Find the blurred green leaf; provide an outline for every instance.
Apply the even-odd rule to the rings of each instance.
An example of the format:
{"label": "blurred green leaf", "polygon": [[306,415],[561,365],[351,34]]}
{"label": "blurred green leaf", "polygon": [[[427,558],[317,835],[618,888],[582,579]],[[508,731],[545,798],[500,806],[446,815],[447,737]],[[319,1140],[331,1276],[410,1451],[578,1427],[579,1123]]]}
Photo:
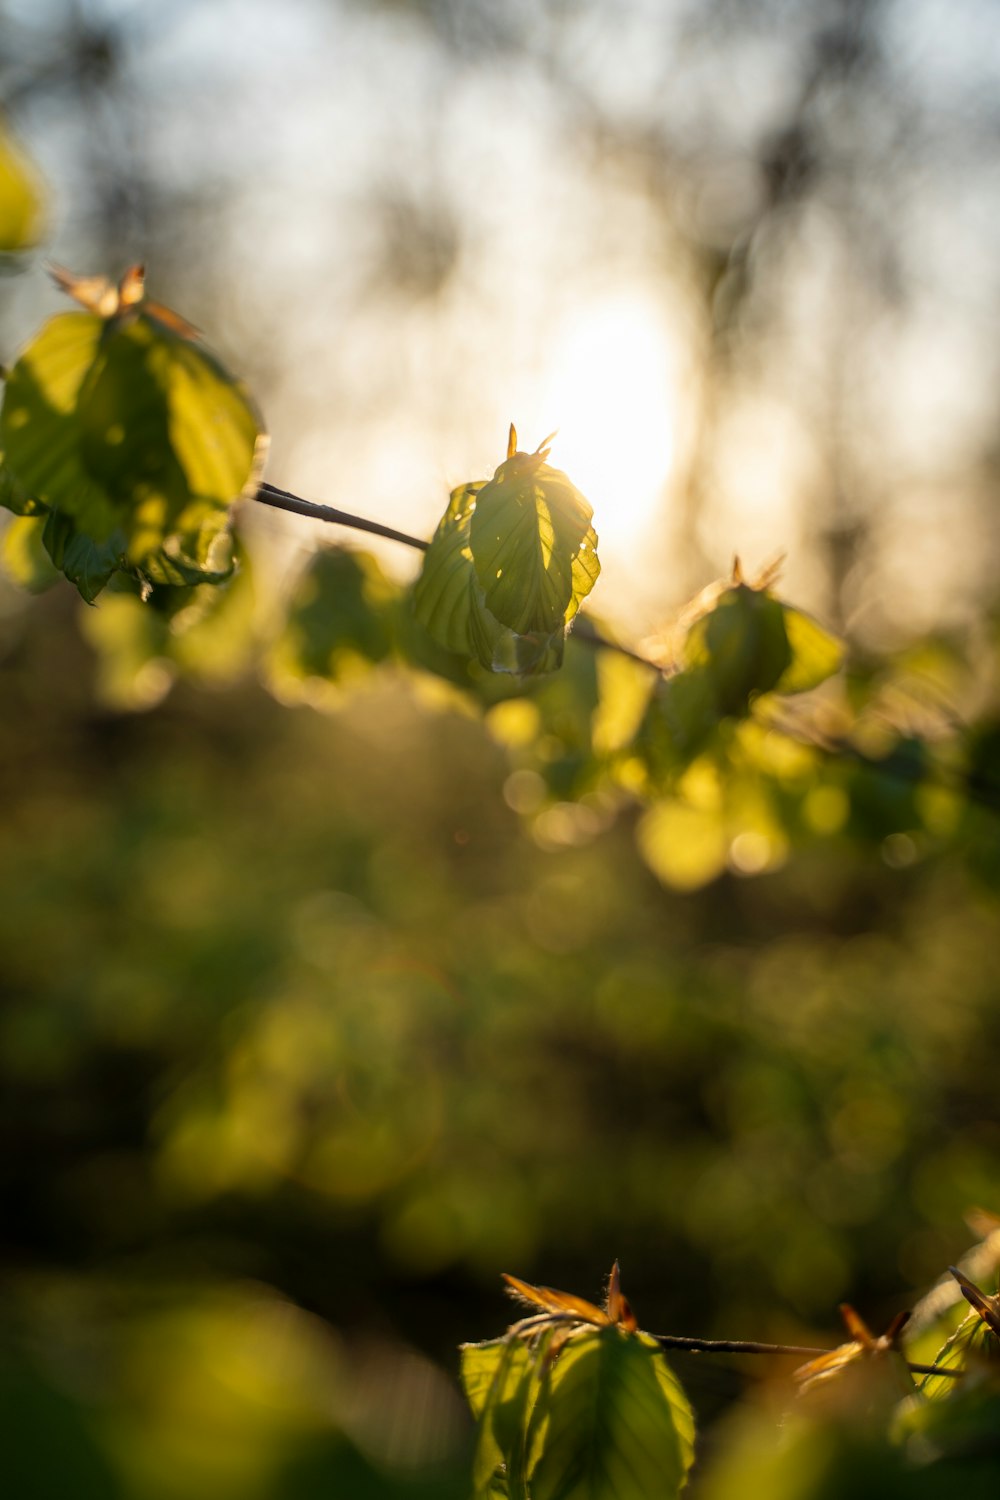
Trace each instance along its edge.
{"label": "blurred green leaf", "polygon": [[31,159],[8,130],[0,124],[0,254],[18,253],[31,249],[39,243],[45,231],[45,190],[39,173]]}
{"label": "blurred green leaf", "polygon": [[250,561],[243,548],[236,543],[229,572],[221,584],[151,584],[132,570],[117,573],[94,611],[87,611],[81,626],[98,659],[98,695],[111,707],[128,710],[143,709],[162,698],[179,672],[195,680],[217,684],[234,680],[247,668],[256,646],[255,602]]}
{"label": "blurred green leaf", "polygon": [[703,667],[692,667],[660,680],[656,683],[632,747],[649,770],[654,784],[671,778],[701,752],[718,728],[720,720],[713,685],[708,671]]}
{"label": "blurred green leaf", "polygon": [[916,1469],[923,1469],[939,1487],[937,1493],[967,1496],[996,1494],[1000,1489],[1000,1375],[995,1363],[990,1372],[972,1369],[967,1377],[947,1381],[950,1389],[944,1399],[932,1400],[911,1399],[901,1407],[892,1434]]}
{"label": "blurred green leaf", "polygon": [[276,688],[294,690],[295,684],[318,680],[333,684],[347,682],[393,654],[393,632],[400,592],[371,554],[333,547],[318,549],[295,585],[281,632],[271,648],[268,665]]}
{"label": "blurred green leaf", "polygon": [[746,713],[752,697],[775,689],[793,660],[785,626],[783,606],[768,593],[741,582],[724,592],[712,608],[692,626],[685,641],[684,660],[686,667],[703,670],[712,690],[718,713],[723,716],[740,716]]}
{"label": "blurred green leaf", "polygon": [[76,586],[86,603],[93,603],[115,572],[126,565],[124,535],[118,530],[103,542],[96,542],[79,530],[72,518],[53,509],[44,518],[42,537],[44,546],[55,568]]}
{"label": "blurred green leaf", "polygon": [[[1000,1340],[974,1309],[967,1315],[933,1358],[932,1363],[943,1370],[951,1371],[982,1363],[992,1363],[1000,1370]],[[930,1399],[948,1399],[955,1395],[956,1383],[954,1377],[947,1375],[926,1374],[919,1385],[920,1395]]]}
{"label": "blurred green leaf", "polygon": [[786,636],[792,659],[777,681],[774,691],[785,694],[794,694],[812,690],[839,670],[844,660],[844,644],[806,614],[783,603],[782,608]]}
{"label": "blurred green leaf", "polygon": [[24,515],[14,517],[4,529],[2,543],[2,560],[5,571],[17,584],[31,592],[40,592],[51,586],[60,576],[60,570],[53,564],[43,540],[47,517]]}
{"label": "blurred green leaf", "polygon": [[0,505],[21,516],[33,516],[46,513],[46,506],[25,491],[0,454]]}

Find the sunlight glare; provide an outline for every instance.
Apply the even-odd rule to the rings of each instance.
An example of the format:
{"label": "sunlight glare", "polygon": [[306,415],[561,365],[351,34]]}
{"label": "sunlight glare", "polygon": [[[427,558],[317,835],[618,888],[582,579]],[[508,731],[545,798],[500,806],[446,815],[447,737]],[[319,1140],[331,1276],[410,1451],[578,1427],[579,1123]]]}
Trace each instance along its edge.
{"label": "sunlight glare", "polygon": [[675,457],[678,391],[671,333],[659,305],[650,297],[632,293],[604,300],[591,306],[557,337],[553,358],[541,381],[542,410],[558,430],[550,461],[569,475],[593,506],[602,552],[623,554],[644,541],[665,489]]}

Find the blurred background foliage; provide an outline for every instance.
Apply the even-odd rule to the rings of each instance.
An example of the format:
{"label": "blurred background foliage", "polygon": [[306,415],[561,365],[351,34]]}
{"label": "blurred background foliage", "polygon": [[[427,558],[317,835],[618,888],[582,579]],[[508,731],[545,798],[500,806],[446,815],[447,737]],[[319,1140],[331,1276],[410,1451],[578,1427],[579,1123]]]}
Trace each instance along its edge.
{"label": "blurred background foliage", "polygon": [[[0,98],[50,186],[3,139],[0,171],[21,174],[12,255],[48,221],[53,258],[95,273],[146,260],[155,295],[192,318],[256,393],[274,436],[269,476],[300,491],[429,536],[452,484],[489,471],[511,415],[532,440],[561,425],[555,456],[593,502],[604,570],[595,604],[611,629],[665,651],[682,601],[740,553],[754,566],[787,549],[787,595],[844,632],[849,671],[817,704],[762,712],[676,763],[669,698],[648,711],[649,670],[571,638],[563,672],[525,694],[478,683],[426,641],[426,674],[397,666],[411,556],[325,551],[309,566],[319,529],[260,509],[240,522],[243,565],[229,588],[107,593],[89,610],[64,585],[34,600],[10,582],[1,591],[0,1103],[3,1220],[0,1391],[6,1475],[18,1496],[461,1496],[470,1434],[454,1382],[458,1341],[499,1332],[501,1269],[592,1295],[615,1254],[646,1329],[833,1343],[835,1303],[847,1296],[879,1327],[964,1249],[966,1210],[1000,1203],[996,945],[1000,631],[996,622],[997,27],[989,4],[912,3],[516,4],[218,0],[202,5],[9,0],[0,7]],[[4,282],[0,311],[5,361],[58,304],[38,270]],[[731,1366],[680,1368],[703,1420],[745,1387]],[[43,582],[22,520],[6,545],[15,573]],[[821,746],[848,733],[852,753],[829,758]]]}

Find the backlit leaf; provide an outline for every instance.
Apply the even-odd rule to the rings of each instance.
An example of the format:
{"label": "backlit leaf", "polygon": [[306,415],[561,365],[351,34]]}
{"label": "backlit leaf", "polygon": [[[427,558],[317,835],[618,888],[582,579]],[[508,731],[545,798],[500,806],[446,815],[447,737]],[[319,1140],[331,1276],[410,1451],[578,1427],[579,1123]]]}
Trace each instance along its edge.
{"label": "backlit leaf", "polygon": [[552,671],[561,666],[565,632],[562,622],[552,631],[517,632],[500,623],[489,609],[473,563],[470,542],[470,524],[480,483],[456,487],[425,556],[422,571],[414,589],[413,601],[416,617],[436,642],[450,651],[473,658],[489,671],[527,676]]}
{"label": "backlit leaf", "polygon": [[746,713],[751,698],[774,689],[793,661],[781,604],[766,592],[740,582],[723,593],[713,607],[689,630],[684,649],[685,666],[703,670],[712,689],[719,715],[738,716]]}
{"label": "backlit leaf", "polygon": [[[544,1355],[544,1344],[534,1347],[515,1337],[484,1346],[464,1346],[462,1352],[463,1385],[478,1407],[479,1425],[473,1463],[473,1492],[475,1498],[499,1494],[513,1498],[525,1494],[523,1484],[529,1424],[538,1385],[538,1374]],[[484,1347],[489,1351],[488,1361],[479,1353]]]}
{"label": "backlit leaf", "polygon": [[648,1336],[606,1328],[581,1331],[563,1346],[539,1397],[539,1436],[529,1475],[531,1500],[648,1500],[649,1496],[670,1497],[680,1494],[693,1458],[694,1421],[689,1404],[655,1340]]}
{"label": "backlit leaf", "polygon": [[591,525],[593,510],[565,474],[545,464],[543,455],[516,452],[499,466],[492,479],[478,490],[470,524],[469,540],[475,569],[488,608],[499,621],[520,635],[536,633],[551,634],[570,621],[596,581],[601,568],[596,553],[597,537]]}
{"label": "backlit leaf", "polygon": [[844,660],[844,644],[827,631],[808,615],[788,605],[782,605],[785,631],[792,658],[775,685],[775,692],[793,694],[812,690],[839,670]]}
{"label": "backlit leaf", "polygon": [[63,314],[48,322],[16,362],[9,378],[0,425],[8,467],[21,492],[73,520],[79,533],[99,545],[122,536],[124,558],[156,583],[218,582],[229,575],[226,535],[231,504],[255,481],[261,447],[258,417],[245,389],[197,342],[183,321],[144,301],[141,274],[135,267],[116,290],[99,277],[81,280],[61,273],[59,283],[94,311]]}

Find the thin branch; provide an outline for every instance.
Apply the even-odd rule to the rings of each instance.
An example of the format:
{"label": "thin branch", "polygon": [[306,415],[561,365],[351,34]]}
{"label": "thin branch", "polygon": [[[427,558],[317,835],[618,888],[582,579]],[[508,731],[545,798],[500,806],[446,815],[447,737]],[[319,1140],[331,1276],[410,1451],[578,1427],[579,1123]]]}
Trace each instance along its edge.
{"label": "thin branch", "polygon": [[[819,1356],[835,1352],[827,1348],[735,1340],[712,1340],[666,1335],[652,1335],[661,1347],[691,1353],[731,1353],[751,1355],[772,1355]],[[908,1368],[914,1373],[938,1375],[957,1378],[964,1372],[921,1363],[908,1362]]]}
{"label": "thin branch", "polygon": [[428,542],[375,521],[357,516],[326,505],[305,500],[287,491],[265,482],[253,498],[258,502],[305,517],[351,528],[393,540],[425,552],[429,546]]}

